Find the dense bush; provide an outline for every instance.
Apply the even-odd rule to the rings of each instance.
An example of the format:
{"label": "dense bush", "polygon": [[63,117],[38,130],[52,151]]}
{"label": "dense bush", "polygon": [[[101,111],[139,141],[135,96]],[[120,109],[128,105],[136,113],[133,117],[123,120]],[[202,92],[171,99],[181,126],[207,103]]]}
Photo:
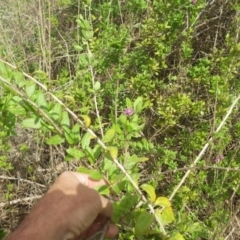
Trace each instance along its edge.
{"label": "dense bush", "polygon": [[[13,1],[2,1],[0,37],[0,70],[1,92],[0,107],[1,111],[0,126],[0,160],[1,172],[16,176],[17,167],[11,153],[11,139],[18,137],[18,130],[28,128],[35,130],[28,132],[28,137],[33,139],[45,154],[40,154],[40,159],[29,167],[25,156],[35,151],[22,143],[18,150],[21,154],[21,168],[26,170],[21,177],[45,184],[37,172],[38,166],[54,169],[53,157],[58,162],[66,162],[76,170],[89,173],[94,180],[105,177],[111,186],[99,189],[101,193],[111,196],[115,201],[114,219],[120,228],[119,239],[224,239],[231,231],[238,211],[235,206],[239,198],[239,149],[240,127],[238,121],[238,95],[240,90],[239,73],[239,3],[233,0],[225,1],[182,0],[160,1],[133,0],[124,2],[118,1],[29,1],[21,0],[16,7]],[[8,183],[4,189],[6,200],[12,200],[13,187]],[[22,14],[15,19],[8,16],[15,13],[21,8]],[[9,230],[9,226],[5,224],[0,226]],[[237,238],[237,229],[232,236]]]}

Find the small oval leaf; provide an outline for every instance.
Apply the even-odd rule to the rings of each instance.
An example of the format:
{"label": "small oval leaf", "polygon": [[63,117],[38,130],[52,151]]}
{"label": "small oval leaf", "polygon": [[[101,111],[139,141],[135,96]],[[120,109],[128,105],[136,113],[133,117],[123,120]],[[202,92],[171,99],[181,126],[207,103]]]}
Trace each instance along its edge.
{"label": "small oval leaf", "polygon": [[94,85],[94,89],[95,91],[99,91],[101,87],[101,85],[99,81],[96,81]]}
{"label": "small oval leaf", "polygon": [[66,150],[67,153],[71,155],[78,160],[82,159],[85,155],[84,152],[75,148],[70,148]]}
{"label": "small oval leaf", "polygon": [[60,144],[64,142],[64,140],[60,135],[56,135],[54,136],[53,136],[48,139],[47,139],[46,143],[49,145],[56,145]]}
{"label": "small oval leaf", "polygon": [[41,128],[42,125],[41,124],[40,118],[30,118],[23,120],[22,125],[23,127],[30,128],[38,129]]}
{"label": "small oval leaf", "polygon": [[141,185],[141,188],[145,191],[146,191],[149,197],[150,197],[150,201],[153,203],[155,202],[156,198],[155,190],[154,187],[148,184],[145,184]]}
{"label": "small oval leaf", "polygon": [[169,240],[185,240],[185,238],[181,235],[183,234],[178,233],[174,233],[170,238]]}
{"label": "small oval leaf", "polygon": [[110,156],[114,159],[116,159],[118,155],[118,148],[116,147],[107,147],[108,151],[109,149]]}
{"label": "small oval leaf", "polygon": [[115,131],[116,133],[115,129],[112,128],[108,130],[103,137],[102,141],[105,143],[112,141],[115,135]]}
{"label": "small oval leaf", "polygon": [[175,220],[173,211],[171,207],[167,207],[165,208],[162,210],[163,209],[158,209],[155,211],[156,215],[160,218],[160,220],[164,226],[168,224],[173,222]]}
{"label": "small oval leaf", "polygon": [[154,203],[154,205],[157,205],[163,207],[171,207],[171,203],[169,199],[165,197],[158,197]]}
{"label": "small oval leaf", "polygon": [[90,126],[91,122],[91,118],[89,116],[85,115],[81,115],[82,119],[83,117],[85,127],[89,128],[88,127]]}

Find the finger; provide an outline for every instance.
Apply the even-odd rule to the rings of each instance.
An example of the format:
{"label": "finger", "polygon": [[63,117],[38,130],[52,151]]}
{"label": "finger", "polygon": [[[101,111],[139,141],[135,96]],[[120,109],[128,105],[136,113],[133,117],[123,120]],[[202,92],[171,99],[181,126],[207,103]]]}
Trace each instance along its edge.
{"label": "finger", "polygon": [[100,195],[101,204],[102,210],[101,208],[100,214],[101,214],[109,218],[111,218],[113,210],[113,206],[111,202],[111,201]]}
{"label": "finger", "polygon": [[106,185],[106,182],[102,179],[98,181],[96,181],[90,178],[89,175],[81,173],[76,172],[72,172],[77,179],[84,185],[90,188],[94,188],[98,186]]}
{"label": "finger", "polygon": [[118,234],[119,230],[117,226],[112,223],[110,223],[106,232],[105,237],[109,238],[113,238],[114,237]]}

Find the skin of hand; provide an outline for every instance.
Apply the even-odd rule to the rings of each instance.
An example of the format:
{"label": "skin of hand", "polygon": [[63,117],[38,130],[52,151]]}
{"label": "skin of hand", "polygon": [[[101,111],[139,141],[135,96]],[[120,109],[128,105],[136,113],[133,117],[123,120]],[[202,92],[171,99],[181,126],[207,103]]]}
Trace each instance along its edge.
{"label": "skin of hand", "polygon": [[[94,181],[90,179],[88,175],[72,172],[64,172],[59,177],[45,195],[40,200],[28,215],[14,232],[5,239],[8,240],[43,240],[73,240],[86,239],[102,229],[107,219],[111,218],[112,212],[112,205],[110,201],[102,196],[95,190],[93,188],[97,186],[105,184],[103,180],[99,181]],[[106,237],[111,238],[117,235],[119,229],[112,223],[110,223],[106,232]]]}

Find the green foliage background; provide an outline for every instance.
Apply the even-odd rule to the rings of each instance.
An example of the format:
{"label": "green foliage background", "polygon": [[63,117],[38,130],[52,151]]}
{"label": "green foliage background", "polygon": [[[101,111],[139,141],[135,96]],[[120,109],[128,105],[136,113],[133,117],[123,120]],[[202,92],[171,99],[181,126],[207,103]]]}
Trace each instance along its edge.
{"label": "green foliage background", "polygon": [[[239,146],[240,132],[238,104],[234,109],[223,128],[216,134],[216,130],[240,92],[239,65],[240,44],[239,39],[240,24],[239,19],[240,5],[237,0],[217,1],[160,0],[154,1],[137,0],[123,1],[60,0],[56,1],[44,0],[20,1],[2,1],[0,5],[0,58],[16,67],[12,67],[0,61],[0,94],[0,167],[3,175],[15,176],[22,169],[22,178],[41,183],[46,184],[36,172],[43,162],[53,170],[57,161],[67,163],[65,170],[74,165],[71,169],[89,173],[95,179],[106,177],[112,186],[100,191],[116,200],[114,219],[120,227],[119,239],[224,239],[233,228],[238,211],[239,193]],[[32,150],[29,143],[21,144],[17,150],[19,158],[13,158],[12,139],[21,136],[20,131],[26,131],[27,141],[32,140],[42,148],[35,151],[52,152],[46,157],[40,154],[40,159],[35,164],[26,160]],[[207,150],[174,196],[170,196],[211,136],[213,138]],[[135,192],[134,187],[118,165],[113,164],[113,159],[118,159],[133,181],[148,199],[147,203]],[[14,200],[15,186],[7,181],[3,186],[5,200]],[[155,211],[153,215],[158,216],[165,229],[165,233],[150,214],[148,203],[153,204]],[[0,227],[9,232],[10,225],[5,220]],[[43,85],[46,89],[33,82],[31,76]],[[133,111],[133,115],[125,113],[126,109]],[[56,103],[51,94],[61,101]],[[67,112],[67,106],[74,114]],[[88,132],[89,127],[94,133]]]}

